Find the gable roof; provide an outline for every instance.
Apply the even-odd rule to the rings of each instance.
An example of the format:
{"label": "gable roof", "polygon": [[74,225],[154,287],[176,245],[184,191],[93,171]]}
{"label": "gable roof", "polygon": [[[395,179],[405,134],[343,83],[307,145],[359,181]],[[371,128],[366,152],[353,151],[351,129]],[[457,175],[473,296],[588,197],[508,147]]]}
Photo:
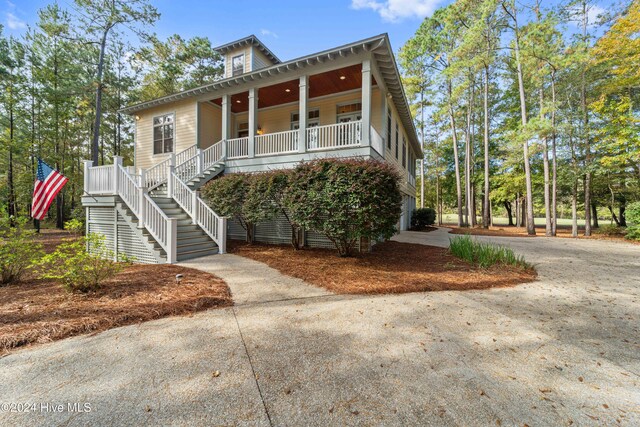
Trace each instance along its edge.
{"label": "gable roof", "polygon": [[[422,153],[413,119],[387,33],[383,34],[312,54],[276,64],[240,75],[218,80],[205,85],[123,108],[120,112],[126,114],[132,114],[138,111],[179,100],[197,96],[223,89],[241,86],[245,83],[267,79],[272,76],[276,76],[310,66],[365,52],[371,52],[382,77],[410,140],[416,152]],[[230,43],[219,48],[231,49],[233,43],[244,43],[253,36]]]}
{"label": "gable roof", "polygon": [[213,49],[220,53],[224,55],[230,51],[246,46],[251,45],[258,49],[264,54],[271,60],[273,64],[281,63],[280,59],[270,50],[254,35],[251,35],[215,48]]}

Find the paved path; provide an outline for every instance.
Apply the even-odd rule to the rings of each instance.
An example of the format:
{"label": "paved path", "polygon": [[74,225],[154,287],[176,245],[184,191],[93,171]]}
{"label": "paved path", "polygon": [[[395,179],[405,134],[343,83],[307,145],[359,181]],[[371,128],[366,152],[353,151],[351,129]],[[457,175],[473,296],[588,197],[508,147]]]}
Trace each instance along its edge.
{"label": "paved path", "polygon": [[[511,245],[537,266],[541,280],[513,288],[482,291],[421,293],[387,296],[337,296],[283,275],[257,262],[231,255],[215,256],[187,264],[213,272],[228,281],[237,304],[232,308],[206,311],[190,317],[169,318],[24,350],[0,359],[0,402],[90,402],[91,413],[49,412],[20,414],[0,413],[0,425],[419,425],[640,425],[640,247],[613,242],[534,238],[485,238]],[[397,240],[446,246],[449,236],[445,230],[428,233],[402,233]]]}

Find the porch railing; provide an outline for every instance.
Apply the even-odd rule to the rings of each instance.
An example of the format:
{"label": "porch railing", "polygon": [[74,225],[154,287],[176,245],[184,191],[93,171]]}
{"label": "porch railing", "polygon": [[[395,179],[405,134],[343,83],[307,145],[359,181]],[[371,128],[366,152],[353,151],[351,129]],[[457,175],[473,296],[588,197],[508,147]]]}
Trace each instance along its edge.
{"label": "porch railing", "polygon": [[88,162],[85,167],[85,191],[89,194],[95,195],[106,194],[113,194],[115,190],[115,184],[114,167],[113,165],[99,166],[91,167],[87,165],[92,162]]}
{"label": "porch railing", "polygon": [[228,159],[233,159],[244,158],[248,157],[248,145],[249,137],[243,137],[241,138],[231,139],[227,140],[227,149],[226,153]]}
{"label": "porch railing", "polygon": [[349,122],[313,127],[307,129],[307,145],[309,150],[313,151],[324,150],[334,148],[340,148],[356,146],[360,144],[361,140],[361,121],[353,121]]}
{"label": "porch railing", "polygon": [[255,137],[255,154],[258,155],[285,154],[284,153],[298,152],[298,142],[299,130],[290,130],[281,132],[259,135]]}

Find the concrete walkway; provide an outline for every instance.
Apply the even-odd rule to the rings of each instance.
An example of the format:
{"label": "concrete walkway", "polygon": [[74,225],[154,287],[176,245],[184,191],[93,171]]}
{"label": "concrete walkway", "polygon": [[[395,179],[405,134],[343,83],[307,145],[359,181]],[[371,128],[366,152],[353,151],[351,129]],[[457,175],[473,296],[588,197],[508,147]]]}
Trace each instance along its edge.
{"label": "concrete walkway", "polygon": [[[228,281],[237,305],[232,308],[212,310],[189,317],[170,318],[116,329],[92,336],[74,338],[17,352],[0,360],[0,402],[45,403],[44,411],[17,414],[0,411],[0,425],[525,425],[640,425],[640,246],[602,241],[534,238],[486,238],[513,246],[538,267],[540,281],[512,288],[459,293],[447,292],[355,297],[333,295],[296,279],[283,276],[262,264],[232,255],[215,256],[185,264],[213,272]],[[445,246],[450,236],[441,230],[430,233],[403,233],[396,240]],[[50,411],[53,403],[90,402],[90,413]]]}

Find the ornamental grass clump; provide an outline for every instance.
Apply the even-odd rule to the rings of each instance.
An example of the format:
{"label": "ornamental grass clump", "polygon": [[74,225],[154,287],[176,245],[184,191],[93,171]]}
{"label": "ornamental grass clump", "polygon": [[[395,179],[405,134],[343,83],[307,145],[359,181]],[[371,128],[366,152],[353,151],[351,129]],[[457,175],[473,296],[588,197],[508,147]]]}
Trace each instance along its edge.
{"label": "ornamental grass clump", "polygon": [[479,242],[472,239],[468,234],[464,236],[460,236],[450,239],[450,245],[449,249],[451,254],[481,268],[488,268],[497,265],[508,265],[526,269],[531,268],[531,265],[527,263],[523,257],[514,253],[513,250],[505,246]]}

